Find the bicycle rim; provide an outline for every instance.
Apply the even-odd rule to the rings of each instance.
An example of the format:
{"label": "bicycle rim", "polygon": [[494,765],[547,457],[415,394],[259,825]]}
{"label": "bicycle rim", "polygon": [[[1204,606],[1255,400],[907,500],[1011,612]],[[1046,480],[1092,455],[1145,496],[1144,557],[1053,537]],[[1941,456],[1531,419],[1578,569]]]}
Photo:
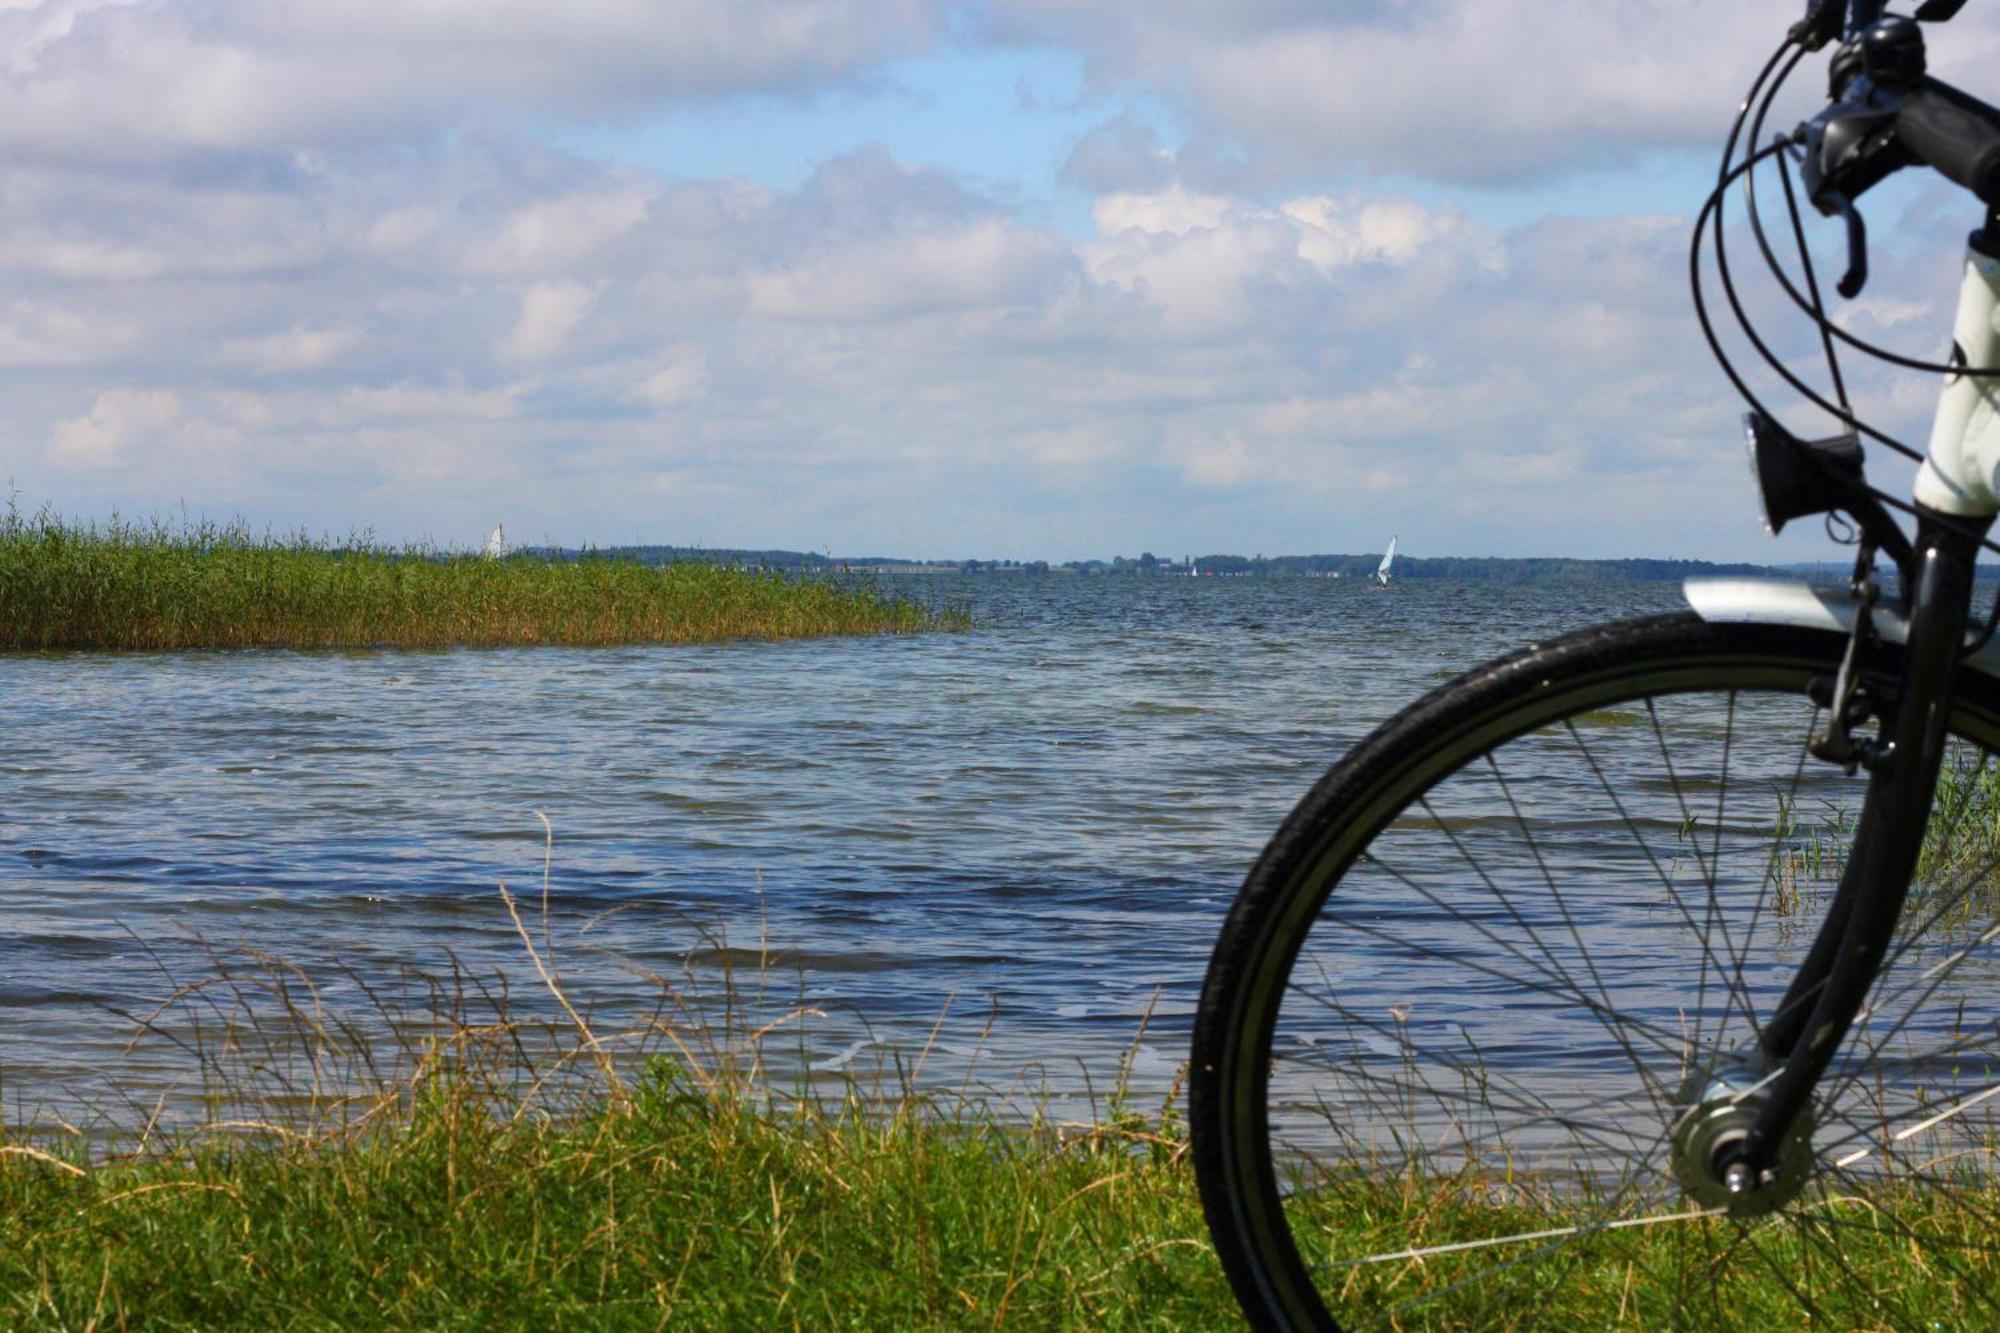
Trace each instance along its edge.
{"label": "bicycle rim", "polygon": [[[1456,681],[1375,733],[1303,800],[1253,871],[1220,939],[1197,1021],[1192,1092],[1197,1167],[1218,1249],[1252,1317],[1281,1325],[1531,1325],[1564,1319],[1755,1323],[1808,1315],[1846,1326],[1990,1326],[1999,1321],[2000,1008],[2000,713],[1991,681],[1966,682],[1923,868],[1870,1004],[1819,1089],[1796,1157],[1798,1188],[1779,1208],[1746,1218],[1690,1193],[1682,1156],[1756,1094],[1755,1036],[1785,990],[1831,896],[1866,783],[1805,755],[1821,716],[1807,689],[1832,670],[1844,640],[1806,631],[1712,626],[1684,615],[1615,626],[1542,646]],[[1868,665],[1876,681],[1894,678],[1885,649]]]}

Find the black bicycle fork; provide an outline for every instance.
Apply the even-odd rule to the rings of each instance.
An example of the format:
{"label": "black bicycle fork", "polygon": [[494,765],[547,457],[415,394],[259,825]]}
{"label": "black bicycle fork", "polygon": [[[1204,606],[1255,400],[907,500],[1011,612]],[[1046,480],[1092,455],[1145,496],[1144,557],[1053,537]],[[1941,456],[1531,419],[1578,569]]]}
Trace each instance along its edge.
{"label": "black bicycle fork", "polygon": [[1903,673],[1877,752],[1870,761],[1872,777],[1847,865],[1825,920],[1795,979],[1762,1034],[1763,1056],[1776,1073],[1767,1081],[1753,1126],[1715,1167],[1733,1192],[1754,1191],[1772,1183],[1783,1140],[1808,1107],[1814,1090],[1857,1015],[1884,961],[1920,856],[1944,753],[1954,676],[1964,650],[1979,537],[1988,524],[1930,515],[1921,512],[1911,561],[1903,569],[1903,599],[1908,628]]}

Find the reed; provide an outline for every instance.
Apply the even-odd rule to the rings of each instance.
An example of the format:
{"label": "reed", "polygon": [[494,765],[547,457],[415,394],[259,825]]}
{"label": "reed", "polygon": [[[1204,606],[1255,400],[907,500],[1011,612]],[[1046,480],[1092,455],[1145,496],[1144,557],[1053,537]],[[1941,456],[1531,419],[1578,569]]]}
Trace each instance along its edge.
{"label": "reed", "polygon": [[600,556],[557,561],[526,554],[494,560],[415,547],[391,549],[364,536],[336,544],[256,534],[241,524],[70,523],[46,511],[26,517],[11,507],[0,523],[0,650],[127,650],[555,645],[586,646],[918,632],[967,627],[963,609],[934,609],[863,583],[694,563],[656,567]]}
{"label": "reed", "polygon": [[[1964,745],[1951,748],[1942,766],[1909,897],[1914,907],[1944,914],[1936,920],[1918,917],[1932,926],[1961,926],[1976,918],[1989,918],[2000,895],[2000,766],[1989,756]],[[1773,835],[1778,845],[1772,868],[1773,909],[1781,918],[1824,905],[1843,875],[1857,830],[1858,803],[1821,802],[1817,809],[1801,809],[1801,803],[1780,793]]]}

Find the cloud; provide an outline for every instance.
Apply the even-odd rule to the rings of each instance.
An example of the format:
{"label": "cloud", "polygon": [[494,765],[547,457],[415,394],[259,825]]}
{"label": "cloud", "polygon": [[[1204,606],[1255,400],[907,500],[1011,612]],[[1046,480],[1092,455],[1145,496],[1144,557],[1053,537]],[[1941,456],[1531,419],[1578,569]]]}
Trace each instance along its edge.
{"label": "cloud", "polygon": [[[1195,0],[993,0],[998,37],[1070,44],[1091,54],[1096,85],[1107,90],[1135,84],[1182,105],[1197,125],[1231,137],[1270,178],[1298,179],[1356,170],[1466,182],[1514,181],[1567,174],[1583,166],[1625,163],[1651,148],[1715,148],[1742,93],[1797,13],[1727,0],[1662,5],[1646,0],[1362,0],[1334,5],[1274,0],[1216,6]],[[1132,124],[1116,120],[1080,143],[1069,165],[1073,177],[1104,190],[1158,185],[1159,153]],[[1933,29],[1933,67],[1978,89],[2000,53],[2000,17],[1974,6],[1948,29]],[[1799,81],[1802,110],[1822,93],[1821,65],[1811,61]]]}
{"label": "cloud", "polygon": [[282,332],[222,340],[218,354],[220,361],[265,374],[278,374],[318,369],[329,365],[360,343],[361,331],[351,327],[322,329],[299,325]]}
{"label": "cloud", "polygon": [[52,452],[63,465],[95,470],[119,466],[141,444],[156,442],[163,433],[181,423],[185,410],[179,395],[170,391],[114,389],[96,395],[86,415],[56,423],[53,431]]}
{"label": "cloud", "polygon": [[1068,250],[1051,236],[994,217],[942,232],[900,236],[847,246],[799,265],[753,276],[747,285],[751,312],[787,319],[866,321],[930,312],[1027,305],[1071,271]]}
{"label": "cloud", "polygon": [[[145,214],[160,263],[86,275],[17,252],[4,272],[22,291],[11,325],[65,352],[1,409],[0,428],[47,444],[17,480],[38,496],[100,497],[131,512],[197,493],[203,506],[277,522],[447,538],[506,517],[511,529],[564,537],[865,546],[867,534],[892,532],[910,553],[1094,554],[1156,542],[1149,513],[1238,514],[1269,548],[1291,529],[1317,549],[1424,494],[1430,473],[1483,489],[1489,514],[1473,544],[1535,543],[1552,492],[1584,496],[1674,466],[1723,486],[1736,481],[1731,422],[1673,283],[1683,237],[1663,219],[1594,219],[1495,231],[1448,207],[1354,191],[1267,198],[1171,186],[1099,199],[1093,234],[1075,241],[1018,220],[992,199],[874,149],[833,161],[792,191],[727,182],[635,182],[627,171],[471,140],[446,154],[340,156],[266,182],[191,189],[169,176],[132,176],[114,213],[93,209],[88,175],[0,199],[0,235],[59,210],[76,245],[107,244]],[[283,224],[302,262],[243,273],[192,261],[227,246],[259,217]],[[599,220],[567,236],[546,219]],[[1623,542],[1628,528],[1564,542]]]}
{"label": "cloud", "polygon": [[501,344],[501,355],[508,360],[544,360],[560,351],[597,299],[598,292],[590,286],[570,279],[532,284],[523,294],[517,323]]}
{"label": "cloud", "polygon": [[1456,211],[1431,209],[1412,202],[1326,195],[1302,196],[1275,206],[1244,197],[1196,194],[1176,185],[1151,194],[1114,194],[1099,199],[1092,213],[1101,237],[1082,251],[1092,275],[1099,282],[1131,291],[1160,311],[1166,327],[1180,335],[1229,335],[1292,308],[1302,312],[1335,290],[1327,281],[1337,270],[1368,264],[1405,265],[1427,257],[1446,270],[1502,263],[1494,237]]}
{"label": "cloud", "polygon": [[710,379],[706,351],[698,346],[685,345],[667,348],[627,391],[628,398],[653,409],[669,408],[696,402],[705,395]]}
{"label": "cloud", "polygon": [[1060,172],[1066,180],[1093,194],[1148,193],[1162,189],[1183,178],[1176,155],[1163,145],[1156,129],[1143,118],[1128,110],[1088,131],[1072,148]]}
{"label": "cloud", "polygon": [[523,116],[613,117],[678,99],[803,90],[839,84],[882,59],[922,47],[937,34],[941,16],[930,0],[583,0],[554,5],[531,0],[161,0],[48,0],[0,7],[0,89],[10,113],[0,125],[0,151],[62,153],[84,160],[131,161],[198,151],[242,152],[406,142],[414,132],[494,118],[511,121]]}
{"label": "cloud", "polygon": [[[660,191],[656,184],[635,182],[612,188],[531,200],[513,209],[497,222],[490,236],[465,257],[470,269],[496,274],[533,273],[563,267],[592,255],[629,233],[641,223]],[[414,218],[404,225],[414,228],[409,239],[420,239],[426,229]]]}
{"label": "cloud", "polygon": [[[1648,552],[1745,550],[1755,529],[1712,499],[1741,485],[1732,402],[1696,336],[1681,286],[1685,219],[1625,215],[1491,226],[1426,189],[1394,190],[1354,174],[1369,161],[1442,177],[1553,172],[1566,153],[1619,154],[1717,127],[1707,88],[1683,89],[1641,67],[1692,60],[1687,20],[1626,3],[1543,11],[1495,0],[1496,19],[1455,0],[1339,7],[1259,0],[1236,6],[995,3],[1088,48],[1100,80],[1135,79],[1192,125],[1173,149],[1136,116],[1116,116],[1076,144],[1066,169],[1091,206],[1068,234],[1034,222],[1016,195],[868,144],[821,162],[797,185],[670,177],[552,149],[527,122],[756,89],[824,88],[935,32],[931,6],[793,2],[656,9],[691,21],[688,50],[642,50],[656,6],[538,7],[512,29],[442,0],[399,7],[76,2],[1,9],[0,78],[21,112],[0,134],[0,430],[7,472],[31,497],[97,511],[195,504],[283,525],[476,538],[497,518],[534,537],[873,548],[911,554],[1067,556],[1168,546],[1326,550],[1380,539],[1385,514],[1429,550]],[[1948,296],[1962,215],[1913,209],[1879,223],[1878,278],[1854,325],[1920,342],[1933,289]],[[1761,296],[1784,356],[1811,371],[1817,343]],[[1855,388],[1915,421],[1923,398],[1862,374]],[[1718,50],[1752,21],[1696,5]],[[1269,53],[1260,89],[1231,63]],[[1922,244],[1949,261],[1935,274],[1910,257]]]}

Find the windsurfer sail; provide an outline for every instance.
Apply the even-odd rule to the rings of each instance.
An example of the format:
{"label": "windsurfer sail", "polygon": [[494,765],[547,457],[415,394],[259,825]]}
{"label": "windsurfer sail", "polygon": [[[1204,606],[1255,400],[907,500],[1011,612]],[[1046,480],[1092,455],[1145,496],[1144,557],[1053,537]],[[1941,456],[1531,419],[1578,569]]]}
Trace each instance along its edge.
{"label": "windsurfer sail", "polygon": [[1397,537],[1392,535],[1391,540],[1375,574],[1375,582],[1378,587],[1386,587],[1389,582],[1390,574],[1395,555],[1397,543]]}

